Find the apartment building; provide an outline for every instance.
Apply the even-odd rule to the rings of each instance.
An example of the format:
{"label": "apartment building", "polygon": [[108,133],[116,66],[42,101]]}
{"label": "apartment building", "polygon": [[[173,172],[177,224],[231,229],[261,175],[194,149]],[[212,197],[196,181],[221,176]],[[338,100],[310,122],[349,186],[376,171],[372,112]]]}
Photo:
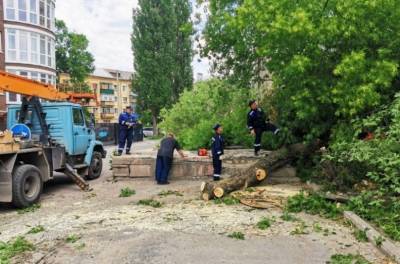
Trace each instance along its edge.
{"label": "apartment building", "polygon": [[[90,89],[97,97],[97,102],[95,105],[91,104],[91,111],[95,114],[96,122],[99,123],[117,123],[119,115],[127,106],[132,106],[135,110],[136,106],[136,99],[137,95],[132,92],[132,72],[114,70],[110,69],[97,68],[87,79],[86,82]],[[70,79],[67,74],[61,74],[60,79],[60,87],[64,85],[68,85]]]}
{"label": "apartment building", "polygon": [[[29,78],[46,83],[55,84],[56,80],[55,47],[55,0],[0,0],[0,69]],[[17,104],[21,102],[20,95],[9,93],[0,95],[0,124],[4,119],[4,113],[8,104]]]}

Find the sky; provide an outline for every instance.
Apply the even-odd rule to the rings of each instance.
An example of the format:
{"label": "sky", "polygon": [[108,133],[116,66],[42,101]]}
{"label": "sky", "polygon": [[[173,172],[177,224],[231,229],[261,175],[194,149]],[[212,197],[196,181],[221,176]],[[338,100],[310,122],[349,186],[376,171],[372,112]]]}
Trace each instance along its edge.
{"label": "sky", "polygon": [[[137,0],[119,0],[115,1],[105,0],[60,0],[56,2],[56,18],[65,21],[69,29],[78,33],[85,34],[89,40],[89,49],[95,58],[95,66],[99,68],[109,68],[128,71],[133,71],[133,57],[131,47],[130,35],[132,31],[132,9],[137,6]],[[202,73],[206,79],[209,75],[209,64],[207,60],[198,61],[198,56],[196,56],[193,61],[194,76],[196,79],[197,73]]]}

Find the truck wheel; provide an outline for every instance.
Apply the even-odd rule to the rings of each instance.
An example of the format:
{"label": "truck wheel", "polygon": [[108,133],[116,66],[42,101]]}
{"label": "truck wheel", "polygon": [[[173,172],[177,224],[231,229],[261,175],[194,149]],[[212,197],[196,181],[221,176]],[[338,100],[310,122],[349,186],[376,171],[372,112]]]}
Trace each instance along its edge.
{"label": "truck wheel", "polygon": [[88,171],[87,179],[89,180],[93,180],[99,178],[102,172],[102,154],[99,152],[95,152],[97,151],[93,152],[91,163],[89,168]]}
{"label": "truck wheel", "polygon": [[38,168],[32,165],[21,165],[16,168],[13,174],[12,197],[12,201],[14,205],[19,208],[27,207],[39,201],[43,188],[43,183],[42,179],[41,174]]}

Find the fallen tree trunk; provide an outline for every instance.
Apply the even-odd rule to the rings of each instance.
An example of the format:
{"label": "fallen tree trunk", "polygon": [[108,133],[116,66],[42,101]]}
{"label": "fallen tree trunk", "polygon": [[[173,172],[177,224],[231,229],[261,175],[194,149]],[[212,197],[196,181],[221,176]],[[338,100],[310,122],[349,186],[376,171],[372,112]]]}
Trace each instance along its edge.
{"label": "fallen tree trunk", "polygon": [[296,144],[271,152],[267,157],[260,157],[260,159],[245,169],[239,171],[230,177],[217,182],[203,182],[201,186],[201,198],[207,201],[214,198],[220,198],[234,191],[258,185],[267,178],[270,173],[292,162],[292,161],[305,155],[309,155],[316,150],[317,144],[307,146],[303,144]]}

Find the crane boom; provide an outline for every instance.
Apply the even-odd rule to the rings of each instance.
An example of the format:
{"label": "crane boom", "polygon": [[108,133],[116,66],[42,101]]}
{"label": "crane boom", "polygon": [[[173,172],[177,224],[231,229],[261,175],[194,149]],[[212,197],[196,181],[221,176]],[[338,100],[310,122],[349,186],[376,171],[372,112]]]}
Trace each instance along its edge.
{"label": "crane boom", "polygon": [[79,103],[81,99],[96,100],[96,95],[89,93],[66,93],[58,91],[55,87],[51,85],[45,84],[32,80],[13,74],[7,73],[0,70],[0,91],[9,92],[19,94],[30,97],[37,97],[45,100],[54,101],[68,101],[76,103]]}

